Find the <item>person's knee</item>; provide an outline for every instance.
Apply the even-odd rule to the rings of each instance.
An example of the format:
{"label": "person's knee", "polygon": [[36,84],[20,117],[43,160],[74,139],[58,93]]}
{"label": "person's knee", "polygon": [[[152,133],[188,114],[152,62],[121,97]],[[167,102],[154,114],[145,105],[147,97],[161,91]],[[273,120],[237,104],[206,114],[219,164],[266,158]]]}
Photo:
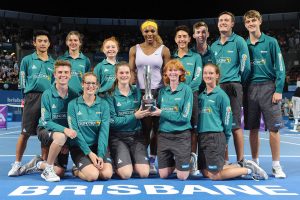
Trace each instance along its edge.
{"label": "person's knee", "polygon": [[137,175],[138,174],[140,178],[147,178],[149,175],[149,170],[145,170],[141,171],[137,171]]}
{"label": "person's knee", "polygon": [[56,145],[62,146],[64,145],[67,139],[67,137],[62,133],[55,132],[53,138],[53,143],[58,144]]}
{"label": "person's knee", "polygon": [[111,179],[111,178],[113,174],[113,173],[112,169],[108,169],[101,171],[99,177],[101,180],[107,180]]}
{"label": "person's knee", "polygon": [[168,170],[159,170],[159,174],[160,178],[164,179],[168,178],[170,174]]}
{"label": "person's knee", "polygon": [[188,178],[189,174],[189,172],[179,172],[178,170],[177,174],[177,178],[181,180],[186,180]]}
{"label": "person's knee", "polygon": [[100,173],[86,173],[85,175],[84,173],[85,179],[86,181],[91,182],[98,180],[99,174]]}
{"label": "person's knee", "polygon": [[132,173],[128,172],[121,172],[123,173],[118,173],[118,175],[121,179],[125,180],[129,179],[132,175]]}

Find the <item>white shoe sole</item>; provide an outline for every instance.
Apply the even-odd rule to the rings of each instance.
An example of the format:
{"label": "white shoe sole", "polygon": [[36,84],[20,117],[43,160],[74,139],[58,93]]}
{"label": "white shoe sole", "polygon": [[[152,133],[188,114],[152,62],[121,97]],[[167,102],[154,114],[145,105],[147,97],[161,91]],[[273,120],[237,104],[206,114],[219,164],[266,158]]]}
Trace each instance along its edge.
{"label": "white shoe sole", "polygon": [[56,179],[46,179],[46,178],[42,173],[41,176],[45,181],[50,182],[59,182],[60,180],[60,178]]}

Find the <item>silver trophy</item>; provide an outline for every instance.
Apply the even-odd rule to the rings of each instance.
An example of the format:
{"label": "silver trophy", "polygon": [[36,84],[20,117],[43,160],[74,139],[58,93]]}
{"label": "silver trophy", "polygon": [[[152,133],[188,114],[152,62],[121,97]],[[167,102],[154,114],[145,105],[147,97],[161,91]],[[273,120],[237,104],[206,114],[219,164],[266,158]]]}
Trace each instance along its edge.
{"label": "silver trophy", "polygon": [[150,111],[155,111],[154,106],[156,106],[156,101],[151,93],[151,69],[150,65],[146,65],[145,67],[144,65],[144,73],[143,78],[144,76],[145,93],[142,100],[142,109],[145,110],[149,109],[150,107]]}

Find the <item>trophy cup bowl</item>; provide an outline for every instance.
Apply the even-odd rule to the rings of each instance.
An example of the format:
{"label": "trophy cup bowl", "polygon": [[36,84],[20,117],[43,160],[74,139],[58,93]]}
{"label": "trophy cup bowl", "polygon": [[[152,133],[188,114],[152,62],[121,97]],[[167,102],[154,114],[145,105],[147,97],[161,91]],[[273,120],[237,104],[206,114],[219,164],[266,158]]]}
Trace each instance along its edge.
{"label": "trophy cup bowl", "polygon": [[150,65],[146,65],[145,67],[144,65],[144,77],[145,93],[142,100],[142,109],[145,110],[150,109],[148,110],[153,111],[155,110],[154,108],[156,105],[156,101],[153,97],[152,93],[151,92],[151,67]]}

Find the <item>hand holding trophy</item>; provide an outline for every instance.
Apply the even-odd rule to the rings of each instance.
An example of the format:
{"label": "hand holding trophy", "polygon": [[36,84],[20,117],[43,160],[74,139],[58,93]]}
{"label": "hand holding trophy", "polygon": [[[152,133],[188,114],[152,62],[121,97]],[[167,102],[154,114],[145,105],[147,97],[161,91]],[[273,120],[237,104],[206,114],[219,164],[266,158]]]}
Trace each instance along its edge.
{"label": "hand holding trophy", "polygon": [[151,67],[150,65],[146,65],[145,67],[144,65],[144,77],[145,91],[145,95],[143,96],[142,103],[142,109],[145,110],[150,109],[148,110],[153,111],[156,109],[154,108],[156,105],[156,101],[153,97],[152,93],[151,92]]}

